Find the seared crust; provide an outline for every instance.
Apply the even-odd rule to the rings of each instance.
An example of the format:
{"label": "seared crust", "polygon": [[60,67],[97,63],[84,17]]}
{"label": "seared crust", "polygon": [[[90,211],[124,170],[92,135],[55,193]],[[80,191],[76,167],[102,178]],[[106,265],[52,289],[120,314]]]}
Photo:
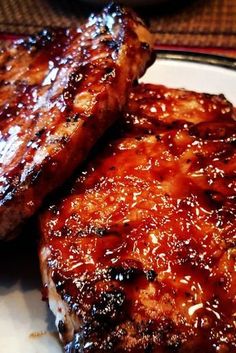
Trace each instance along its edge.
{"label": "seared crust", "polygon": [[1,51],[0,56],[0,203],[0,238],[4,238],[22,222],[36,211],[47,194],[65,180],[79,163],[83,160],[94,143],[114,121],[126,102],[127,93],[132,83],[144,72],[151,55],[151,36],[139,19],[131,12],[115,5],[109,5],[99,16],[92,16],[84,26],[78,29],[60,30],[54,32],[44,31],[38,36],[17,42]]}
{"label": "seared crust", "polygon": [[81,172],[74,183],[70,193],[60,201],[51,205],[41,218],[42,243],[40,253],[41,267],[44,284],[48,291],[50,305],[57,317],[56,323],[67,352],[94,352],[167,353],[171,352],[188,353],[234,353],[236,349],[235,315],[236,311],[235,232],[235,146],[236,122],[232,119],[233,109],[223,96],[215,96],[165,88],[161,86],[141,85],[132,91],[125,118],[113,129],[107,142]]}

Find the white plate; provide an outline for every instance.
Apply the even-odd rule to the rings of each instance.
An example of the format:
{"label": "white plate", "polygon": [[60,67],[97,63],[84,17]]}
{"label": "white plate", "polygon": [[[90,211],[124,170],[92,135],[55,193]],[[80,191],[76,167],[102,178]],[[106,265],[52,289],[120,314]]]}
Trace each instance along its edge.
{"label": "white plate", "polygon": [[200,55],[188,53],[163,52],[158,55],[159,59],[155,63],[147,72],[143,79],[140,81],[161,84],[174,88],[184,88],[196,91],[217,94],[224,94],[228,100],[230,100],[236,107],[236,61],[209,55]]}
{"label": "white plate", "polygon": [[[6,353],[61,353],[63,352],[57,339],[56,330],[54,326],[54,319],[47,307],[46,303],[41,301],[40,285],[41,285],[38,268],[37,253],[35,246],[30,239],[19,239],[11,243],[5,244],[0,244],[0,351]],[[222,93],[236,105],[236,71],[232,69],[218,66],[186,61],[182,60],[184,56],[178,57],[174,55],[171,60],[164,58],[165,56],[161,55],[162,58],[156,61],[154,65],[149,69],[142,81],[146,82],[164,84],[170,87],[181,87],[202,92],[215,93]],[[218,64],[231,66],[232,62],[228,61],[223,61]],[[196,61],[197,57],[190,59]],[[31,237],[35,236],[33,230]]]}

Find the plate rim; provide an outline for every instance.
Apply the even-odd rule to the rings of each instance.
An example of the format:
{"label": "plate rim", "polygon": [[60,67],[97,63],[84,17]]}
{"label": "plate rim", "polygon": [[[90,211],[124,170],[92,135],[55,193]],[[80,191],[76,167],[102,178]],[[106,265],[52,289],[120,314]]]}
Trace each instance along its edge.
{"label": "plate rim", "polygon": [[155,51],[156,59],[173,60],[177,61],[181,61],[211,65],[221,67],[228,69],[235,70],[236,72],[236,59],[228,57],[218,55],[188,51],[176,50],[156,49]]}

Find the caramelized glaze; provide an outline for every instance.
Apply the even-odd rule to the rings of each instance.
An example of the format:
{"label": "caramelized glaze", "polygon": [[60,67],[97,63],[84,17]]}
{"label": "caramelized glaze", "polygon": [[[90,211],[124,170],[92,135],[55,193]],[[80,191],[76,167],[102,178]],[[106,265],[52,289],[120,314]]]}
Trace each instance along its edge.
{"label": "caramelized glaze", "polygon": [[110,5],[98,16],[93,15],[83,27],[76,29],[51,31],[44,31],[38,35],[22,41],[18,41],[11,46],[2,50],[0,54],[0,238],[5,237],[25,219],[33,214],[41,204],[45,196],[53,189],[62,183],[85,157],[94,143],[112,123],[125,103],[128,91],[133,81],[143,73],[150,58],[151,36],[139,19],[131,12],[115,5]]}
{"label": "caramelized glaze", "polygon": [[235,144],[236,124],[233,118],[233,109],[223,96],[214,96],[150,85],[139,85],[132,92],[125,117],[108,134],[107,141],[94,152],[95,156],[79,174],[70,192],[61,200],[51,205],[41,218],[42,243],[41,256],[45,285],[49,287],[52,280],[61,299],[68,307],[68,315],[74,319],[74,338],[68,336],[67,320],[58,322],[58,328],[66,346],[66,352],[96,352],[165,353],[169,352],[194,353],[236,353],[236,307],[235,188]]}

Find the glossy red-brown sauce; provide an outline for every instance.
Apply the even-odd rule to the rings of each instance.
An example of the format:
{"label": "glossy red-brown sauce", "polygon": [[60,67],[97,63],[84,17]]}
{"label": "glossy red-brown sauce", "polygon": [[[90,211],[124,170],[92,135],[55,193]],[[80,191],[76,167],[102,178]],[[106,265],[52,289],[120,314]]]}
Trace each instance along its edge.
{"label": "glossy red-brown sauce", "polygon": [[149,352],[162,353],[173,352],[236,353],[236,286],[235,261],[236,257],[235,210],[235,141],[236,125],[233,119],[233,109],[223,96],[213,96],[166,88],[162,86],[140,85],[131,94],[125,118],[111,130],[102,146],[98,146],[92,161],[82,170],[68,195],[50,207],[41,220],[44,246],[50,249],[47,265],[59,293],[82,322],[81,331],[75,335],[75,340],[67,346],[67,352],[109,352]]}
{"label": "glossy red-brown sauce", "polygon": [[[6,235],[37,210],[45,196],[63,182],[72,172],[78,164],[82,162],[97,139],[116,118],[118,113],[126,102],[127,92],[131,84],[145,69],[151,53],[150,35],[141,22],[132,12],[124,9],[117,5],[109,5],[101,14],[91,17],[81,28],[66,30],[43,31],[40,35],[15,43],[0,54],[0,196],[0,238]],[[144,32],[143,38],[139,38],[138,29]],[[13,215],[14,220],[10,222],[9,214]],[[144,47],[145,33],[147,42]]]}

